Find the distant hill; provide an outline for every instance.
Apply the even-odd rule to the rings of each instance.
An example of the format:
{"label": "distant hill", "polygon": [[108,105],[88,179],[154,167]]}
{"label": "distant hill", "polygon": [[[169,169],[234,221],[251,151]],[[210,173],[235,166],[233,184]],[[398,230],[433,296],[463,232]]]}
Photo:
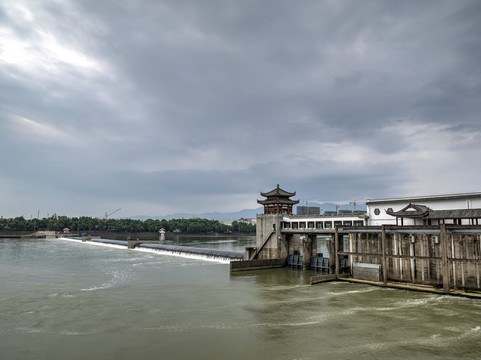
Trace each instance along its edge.
{"label": "distant hill", "polygon": [[[131,219],[143,220],[152,219],[164,219],[169,220],[182,218],[186,219],[193,218],[203,218],[213,220],[218,220],[221,222],[227,222],[237,220],[243,218],[255,218],[257,214],[262,214],[264,208],[260,207],[255,209],[246,209],[235,212],[209,212],[197,214],[193,213],[178,213],[161,216],[135,216]],[[326,203],[319,204],[315,203],[309,203],[308,206],[316,206],[321,208],[322,212],[327,211],[334,211],[337,209],[333,205]],[[339,210],[353,210],[353,204],[339,204]],[[363,204],[356,204],[356,211],[366,211],[366,206]],[[303,204],[299,204],[299,206],[306,206]],[[294,206],[294,214],[296,210]]]}

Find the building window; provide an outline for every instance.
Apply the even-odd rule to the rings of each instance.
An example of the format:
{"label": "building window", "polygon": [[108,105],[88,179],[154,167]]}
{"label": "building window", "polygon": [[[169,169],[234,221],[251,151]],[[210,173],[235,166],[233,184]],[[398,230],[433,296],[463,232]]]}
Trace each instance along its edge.
{"label": "building window", "polygon": [[380,209],[378,208],[377,208],[374,210],[374,214],[377,215],[381,214],[380,213]]}
{"label": "building window", "polygon": [[392,208],[388,208],[387,211],[388,212],[393,212],[393,209]]}

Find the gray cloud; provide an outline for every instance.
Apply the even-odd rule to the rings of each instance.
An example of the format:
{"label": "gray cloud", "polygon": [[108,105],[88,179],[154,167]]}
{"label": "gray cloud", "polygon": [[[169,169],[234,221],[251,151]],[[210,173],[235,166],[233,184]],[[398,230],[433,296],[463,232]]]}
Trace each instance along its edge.
{"label": "gray cloud", "polygon": [[[294,5],[286,1],[129,1],[74,2],[22,1],[0,4],[0,149],[4,155],[0,175],[0,213],[6,216],[34,213],[39,209],[74,216],[103,214],[107,209],[122,207],[122,217],[142,214],[156,216],[180,211],[199,212],[257,207],[258,191],[266,191],[278,184],[289,190],[296,190],[301,198],[340,201],[389,196],[479,190],[476,162],[481,154],[477,138],[480,134],[481,50],[480,2],[474,1],[334,1],[309,1]],[[462,173],[446,172],[447,167]]]}

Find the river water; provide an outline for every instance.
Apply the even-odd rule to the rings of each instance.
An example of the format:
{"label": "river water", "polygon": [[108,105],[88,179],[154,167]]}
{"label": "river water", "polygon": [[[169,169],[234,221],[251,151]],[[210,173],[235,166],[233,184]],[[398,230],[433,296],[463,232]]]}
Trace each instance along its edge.
{"label": "river water", "polygon": [[[480,300],[380,288],[364,285],[335,282],[312,286],[308,285],[310,271],[282,269],[229,274],[229,264],[56,239],[38,240],[0,239],[0,359],[117,359],[387,359],[479,359],[481,355],[481,304]],[[182,245],[239,250],[254,243],[254,237],[177,237],[166,241]]]}

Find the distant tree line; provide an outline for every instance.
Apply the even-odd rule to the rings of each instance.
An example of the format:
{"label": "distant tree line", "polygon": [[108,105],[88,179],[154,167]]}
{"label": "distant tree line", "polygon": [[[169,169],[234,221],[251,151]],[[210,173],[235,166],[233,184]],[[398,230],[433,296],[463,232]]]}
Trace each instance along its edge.
{"label": "distant tree line", "polygon": [[255,232],[256,227],[254,225],[239,221],[234,221],[231,226],[221,223],[217,220],[211,220],[199,218],[185,219],[159,220],[149,219],[144,221],[129,219],[110,219],[106,220],[97,218],[87,217],[75,217],[71,218],[64,216],[57,216],[39,219],[26,219],[23,216],[10,219],[0,218],[0,230],[25,231],[35,231],[40,230],[61,231],[67,227],[71,231],[94,231],[127,232],[158,232],[162,227],[167,231],[177,231],[185,233],[207,233],[211,232],[220,233],[234,232],[247,233]]}

